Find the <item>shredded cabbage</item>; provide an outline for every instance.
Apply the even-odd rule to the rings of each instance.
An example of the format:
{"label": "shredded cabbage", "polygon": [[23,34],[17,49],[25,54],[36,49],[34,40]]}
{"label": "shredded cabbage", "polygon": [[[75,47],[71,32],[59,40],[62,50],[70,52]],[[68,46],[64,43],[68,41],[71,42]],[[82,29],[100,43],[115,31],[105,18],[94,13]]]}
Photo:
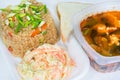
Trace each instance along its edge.
{"label": "shredded cabbage", "polygon": [[43,44],[45,45],[41,46],[34,50],[30,52],[31,51],[27,52],[27,53],[24,57],[22,61],[18,66],[18,70],[23,79],[24,80],[66,80],[66,78],[70,73],[74,65],[73,66],[73,61],[71,59],[67,54],[66,51],[61,48],[60,47],[47,44]]}

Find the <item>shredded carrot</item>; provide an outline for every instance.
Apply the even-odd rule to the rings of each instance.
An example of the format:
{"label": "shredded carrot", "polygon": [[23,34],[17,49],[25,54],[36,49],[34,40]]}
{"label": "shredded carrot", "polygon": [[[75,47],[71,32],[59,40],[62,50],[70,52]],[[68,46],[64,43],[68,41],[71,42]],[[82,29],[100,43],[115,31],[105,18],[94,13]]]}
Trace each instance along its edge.
{"label": "shredded carrot", "polygon": [[42,60],[40,61],[45,63],[45,67],[48,68],[49,68],[49,65],[47,64],[49,64],[47,60],[45,59],[40,59]]}
{"label": "shredded carrot", "polygon": [[73,66],[75,66],[75,62],[71,59],[70,65]]}
{"label": "shredded carrot", "polygon": [[11,53],[13,50],[14,49],[10,46],[9,45],[8,49]]}
{"label": "shredded carrot", "polygon": [[56,54],[56,56],[65,66],[66,63],[65,56],[60,54]]}
{"label": "shredded carrot", "polygon": [[10,37],[14,37],[13,36],[12,32],[8,32],[8,34]]}
{"label": "shredded carrot", "polygon": [[32,32],[31,37],[33,37],[40,33],[42,31],[46,29],[47,28],[47,24],[46,23],[40,28],[42,29],[37,28]]}
{"label": "shredded carrot", "polygon": [[45,23],[41,28],[42,31],[46,29],[47,28],[47,24]]}
{"label": "shredded carrot", "polygon": [[41,32],[39,28],[37,28],[32,32],[31,37],[33,37],[40,33]]}

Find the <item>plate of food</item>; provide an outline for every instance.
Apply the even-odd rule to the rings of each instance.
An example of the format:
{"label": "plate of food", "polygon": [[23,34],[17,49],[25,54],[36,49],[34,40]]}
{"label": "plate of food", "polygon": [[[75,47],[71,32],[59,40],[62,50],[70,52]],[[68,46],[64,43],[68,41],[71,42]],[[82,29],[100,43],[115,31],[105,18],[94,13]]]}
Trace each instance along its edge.
{"label": "plate of food", "polygon": [[[0,23],[0,50],[1,52],[7,60],[8,64],[11,74],[12,80],[21,80],[19,79],[26,80],[78,80],[84,76],[87,72],[89,70],[89,66],[90,66],[89,60],[85,53],[82,49],[78,44],[74,36],[71,36],[68,41],[64,44],[59,35],[60,33],[59,27],[55,27],[57,26],[55,25],[60,23],[54,23],[56,22],[55,17],[56,19],[57,15],[52,15],[56,13],[52,13],[55,11],[51,11],[51,8],[49,2],[45,2],[45,3],[39,0],[40,1],[31,0],[15,1],[14,3],[14,0],[10,2],[2,1],[6,4],[0,6],[0,18],[1,16]],[[54,16],[55,18],[52,17]]]}

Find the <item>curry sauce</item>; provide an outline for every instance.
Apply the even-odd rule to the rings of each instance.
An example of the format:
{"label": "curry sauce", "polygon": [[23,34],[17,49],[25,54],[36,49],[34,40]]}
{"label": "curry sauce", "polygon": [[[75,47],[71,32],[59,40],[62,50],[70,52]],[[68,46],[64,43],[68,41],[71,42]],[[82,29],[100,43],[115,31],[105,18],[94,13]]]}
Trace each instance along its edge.
{"label": "curry sauce", "polygon": [[93,48],[99,53],[104,56],[109,56],[107,57],[114,56],[119,56],[120,54],[120,11],[107,11],[109,12],[105,12],[90,16],[86,19],[81,22],[80,25],[81,30],[83,34],[83,35],[88,43],[89,43],[92,48]]}

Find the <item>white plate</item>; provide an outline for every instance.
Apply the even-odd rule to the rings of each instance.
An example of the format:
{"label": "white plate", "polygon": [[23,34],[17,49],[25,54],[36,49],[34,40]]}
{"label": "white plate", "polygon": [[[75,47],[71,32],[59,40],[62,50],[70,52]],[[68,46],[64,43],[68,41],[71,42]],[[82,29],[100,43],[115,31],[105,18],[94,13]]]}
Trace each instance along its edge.
{"label": "white plate", "polygon": [[85,76],[85,75],[88,71],[89,70],[90,64],[88,57],[83,50],[79,44],[74,37],[75,36],[71,36],[69,42],[67,42],[67,45],[66,43],[68,51],[70,56],[73,58],[76,63],[77,66],[76,66],[74,70],[71,74],[70,80],[79,80]]}
{"label": "white plate", "polygon": [[[79,45],[73,36],[72,35],[69,41],[69,43],[68,41],[66,45],[65,45],[67,49],[69,54],[73,59],[76,63],[76,66],[70,76],[70,79],[68,80],[79,80],[88,72],[90,65],[89,59],[88,58],[85,53]],[[20,77],[17,72],[16,68],[17,64],[21,61],[19,59],[12,56],[3,43],[1,39],[0,40],[0,51],[2,55],[3,56],[4,56],[5,63],[7,63],[4,67],[4,69],[2,66],[2,69],[1,68],[0,66],[0,70],[2,70],[5,70],[6,68],[10,70],[7,72],[11,75],[7,76],[7,79],[6,77],[2,77],[4,75],[6,75],[6,73],[0,73],[0,77],[4,80],[19,80],[20,78]],[[55,0],[50,2],[45,1],[41,0],[38,1],[40,1],[46,4],[47,4],[47,6],[49,9],[52,15],[57,26],[58,28],[59,23],[58,16],[57,18],[56,8],[55,10],[58,1]],[[6,0],[2,1],[2,0],[0,0],[0,2],[3,1],[0,4],[0,8],[6,7],[6,6],[11,4],[12,5],[19,4],[20,2],[20,0],[8,0],[10,1]],[[58,42],[57,46],[58,45],[63,46],[62,43],[63,42]]]}

